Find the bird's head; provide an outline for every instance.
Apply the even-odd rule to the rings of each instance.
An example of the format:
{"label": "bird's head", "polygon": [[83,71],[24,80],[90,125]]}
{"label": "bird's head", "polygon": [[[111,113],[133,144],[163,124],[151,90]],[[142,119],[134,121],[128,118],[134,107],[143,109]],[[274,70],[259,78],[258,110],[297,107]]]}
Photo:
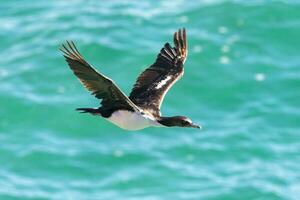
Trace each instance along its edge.
{"label": "bird's head", "polygon": [[194,124],[191,119],[188,118],[184,116],[176,116],[172,117],[162,117],[157,121],[163,125],[171,127],[171,126],[186,127],[197,128],[201,128],[201,126]]}

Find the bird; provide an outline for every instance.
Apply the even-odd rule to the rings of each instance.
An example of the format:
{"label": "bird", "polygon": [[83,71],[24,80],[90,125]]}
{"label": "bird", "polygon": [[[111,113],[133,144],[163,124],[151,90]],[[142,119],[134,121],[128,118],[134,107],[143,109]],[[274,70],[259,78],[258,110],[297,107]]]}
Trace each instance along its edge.
{"label": "bird", "polygon": [[184,27],[176,31],[173,36],[174,44],[174,48],[168,42],[164,44],[157,56],[156,61],[139,75],[135,83],[129,96],[125,95],[113,80],[99,72],[91,65],[86,61],[78,50],[73,41],[67,41],[61,45],[60,49],[68,65],[75,75],[88,91],[98,99],[100,100],[100,106],[95,108],[77,108],[76,110],[82,113],[88,113],[93,115],[102,117],[119,127],[126,130],[135,131],[150,127],[182,127],[201,128],[201,126],[193,123],[192,120],[184,116],[178,116],[166,117],[161,115],[160,109],[165,96],[168,91],[184,74],[184,66],[188,53],[186,31]]}

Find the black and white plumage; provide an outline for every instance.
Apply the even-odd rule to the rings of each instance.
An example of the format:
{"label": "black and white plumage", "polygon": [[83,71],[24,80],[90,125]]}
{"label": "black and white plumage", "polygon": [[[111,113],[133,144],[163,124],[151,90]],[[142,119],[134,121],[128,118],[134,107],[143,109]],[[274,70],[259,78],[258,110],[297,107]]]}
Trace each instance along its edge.
{"label": "black and white plumage", "polygon": [[137,130],[152,126],[162,127],[164,126],[168,127],[173,126],[201,128],[197,125],[193,124],[191,120],[186,117],[181,116],[169,117],[161,117],[160,108],[165,95],[175,82],[182,77],[184,70],[183,66],[185,62],[188,53],[187,46],[186,33],[185,29],[179,29],[174,35],[174,48],[168,42],[163,47],[157,57],[155,62],[143,72],[139,76],[128,98],[112,80],[98,72],[88,63],[84,59],[72,41],[62,45],[61,49],[68,64],[71,69],[85,87],[97,98],[101,101],[101,106],[97,108],[78,108],[78,110],[84,113],[89,113],[101,116],[120,127],[129,130]]}

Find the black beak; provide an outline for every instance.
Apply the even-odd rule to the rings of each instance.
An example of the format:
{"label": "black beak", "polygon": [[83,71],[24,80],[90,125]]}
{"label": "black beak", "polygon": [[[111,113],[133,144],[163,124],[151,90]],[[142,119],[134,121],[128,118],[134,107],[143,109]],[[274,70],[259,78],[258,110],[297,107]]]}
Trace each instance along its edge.
{"label": "black beak", "polygon": [[198,125],[192,123],[191,125],[190,123],[190,127],[195,128],[202,129],[202,127]]}

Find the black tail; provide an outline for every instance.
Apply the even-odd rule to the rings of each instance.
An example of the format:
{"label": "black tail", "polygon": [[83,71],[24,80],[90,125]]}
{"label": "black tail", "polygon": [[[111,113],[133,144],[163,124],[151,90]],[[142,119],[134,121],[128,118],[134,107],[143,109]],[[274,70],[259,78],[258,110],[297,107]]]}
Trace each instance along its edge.
{"label": "black tail", "polygon": [[95,115],[101,115],[100,110],[97,108],[77,108],[76,110],[81,112],[82,113],[89,113]]}

